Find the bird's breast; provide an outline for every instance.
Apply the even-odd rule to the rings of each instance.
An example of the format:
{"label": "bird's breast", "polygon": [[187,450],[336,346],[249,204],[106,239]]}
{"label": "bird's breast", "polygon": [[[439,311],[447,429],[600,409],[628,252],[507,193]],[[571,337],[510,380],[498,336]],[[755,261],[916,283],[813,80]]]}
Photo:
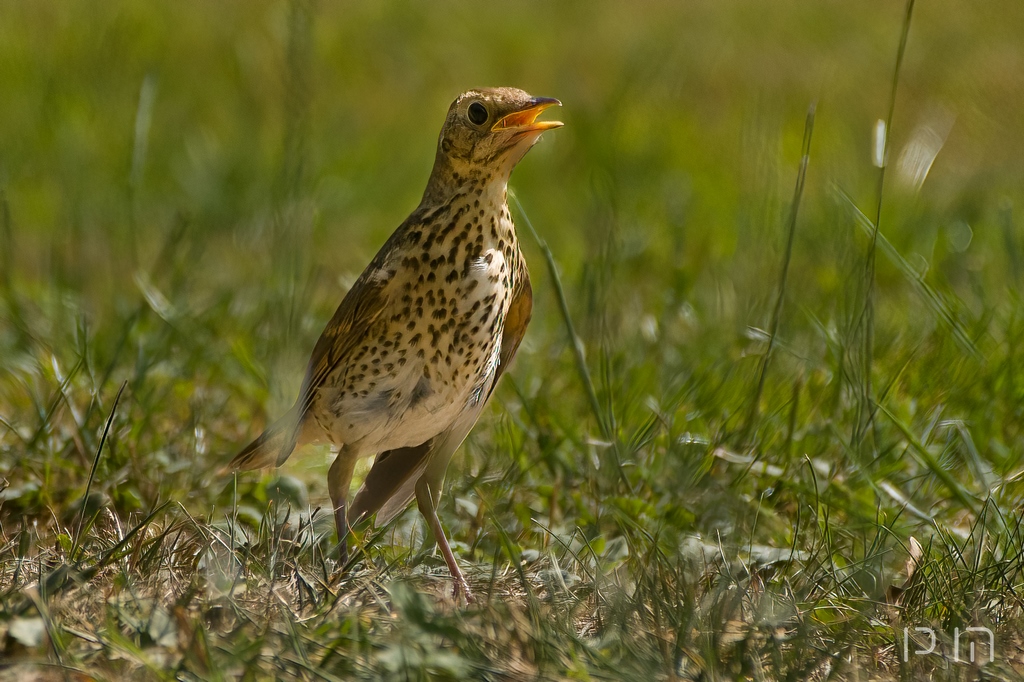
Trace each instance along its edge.
{"label": "bird's breast", "polygon": [[481,202],[471,203],[438,214],[430,224],[410,227],[406,241],[384,265],[389,269],[389,305],[337,381],[329,401],[334,442],[362,441],[368,449],[377,451],[419,444],[447,428],[466,408],[487,393],[495,372],[505,318],[515,283],[518,249],[506,207],[480,208]]}

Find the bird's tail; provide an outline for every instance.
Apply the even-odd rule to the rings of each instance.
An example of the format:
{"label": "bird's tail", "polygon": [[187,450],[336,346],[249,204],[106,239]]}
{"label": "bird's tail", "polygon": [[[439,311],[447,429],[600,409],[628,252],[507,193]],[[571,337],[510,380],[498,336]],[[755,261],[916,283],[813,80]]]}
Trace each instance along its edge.
{"label": "bird's tail", "polygon": [[296,445],[296,410],[294,408],[270,426],[258,437],[235,456],[225,469],[229,471],[250,470],[281,465],[290,455]]}

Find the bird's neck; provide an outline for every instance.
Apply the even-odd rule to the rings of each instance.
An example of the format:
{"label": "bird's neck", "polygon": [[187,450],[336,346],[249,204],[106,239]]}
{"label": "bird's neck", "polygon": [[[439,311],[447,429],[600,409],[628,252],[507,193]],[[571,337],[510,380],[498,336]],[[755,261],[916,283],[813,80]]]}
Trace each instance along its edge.
{"label": "bird's neck", "polygon": [[475,193],[478,188],[491,201],[497,200],[499,205],[505,205],[507,186],[511,168],[507,170],[503,167],[487,168],[470,164],[454,165],[448,157],[438,151],[434,165],[420,204],[421,209],[437,208],[468,192]]}
{"label": "bird's neck", "polygon": [[426,190],[417,211],[413,215],[412,225],[429,226],[438,233],[441,243],[459,227],[477,236],[470,237],[484,250],[509,245],[513,248],[518,248],[514,225],[507,203],[507,173],[498,174],[493,170],[471,168],[455,169],[449,164],[438,162],[435,166]]}

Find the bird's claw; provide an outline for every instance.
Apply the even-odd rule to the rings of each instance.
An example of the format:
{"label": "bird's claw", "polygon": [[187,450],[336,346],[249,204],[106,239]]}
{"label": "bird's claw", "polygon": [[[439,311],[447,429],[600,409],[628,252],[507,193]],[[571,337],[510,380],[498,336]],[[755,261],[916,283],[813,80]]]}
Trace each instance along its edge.
{"label": "bird's claw", "polygon": [[476,600],[467,582],[463,577],[459,576],[454,579],[453,592],[453,598],[458,603],[460,595],[464,597],[467,604],[473,604]]}

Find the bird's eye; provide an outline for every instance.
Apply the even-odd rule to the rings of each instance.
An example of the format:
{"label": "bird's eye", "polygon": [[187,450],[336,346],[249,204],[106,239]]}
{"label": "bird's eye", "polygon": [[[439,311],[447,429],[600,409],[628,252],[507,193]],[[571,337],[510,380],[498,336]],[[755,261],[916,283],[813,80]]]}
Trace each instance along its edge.
{"label": "bird's eye", "polygon": [[479,102],[473,102],[469,107],[467,112],[470,122],[476,125],[480,125],[486,122],[488,118],[488,113],[486,108]]}

